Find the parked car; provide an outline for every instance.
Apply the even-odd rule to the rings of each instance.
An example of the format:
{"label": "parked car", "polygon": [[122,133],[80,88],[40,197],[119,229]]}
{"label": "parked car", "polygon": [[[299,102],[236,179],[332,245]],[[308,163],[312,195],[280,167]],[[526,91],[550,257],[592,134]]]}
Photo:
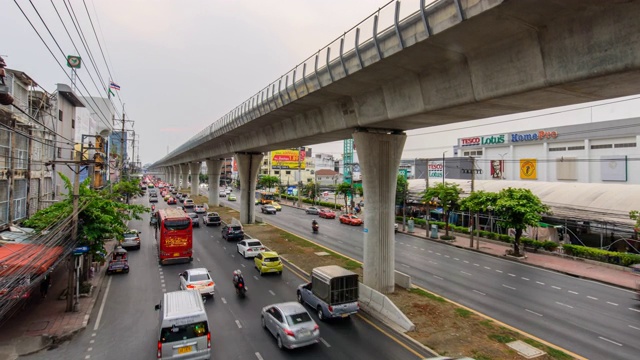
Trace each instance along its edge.
{"label": "parked car", "polygon": [[187,215],[191,218],[192,222],[192,227],[200,227],[200,220],[198,214],[191,212],[187,213]]}
{"label": "parked car", "polygon": [[221,224],[221,219],[218,213],[216,212],[208,212],[203,218],[203,222],[205,226],[213,225],[214,226],[220,226]]}
{"label": "parked car", "polygon": [[222,229],[222,238],[228,240],[226,241],[237,240],[243,240],[244,238],[244,233],[243,229],[241,225],[235,225],[231,224],[233,225],[225,225]]}
{"label": "parked car", "polygon": [[236,201],[237,199],[236,195],[232,193],[229,193],[227,197],[229,201]]}
{"label": "parked car", "polygon": [[204,205],[195,205],[194,210],[195,213],[199,214],[206,213],[206,209]]}
{"label": "parked car", "polygon": [[140,238],[139,236],[140,232],[136,230],[132,229],[129,230],[123,234],[124,237],[120,245],[121,247],[125,249],[129,248],[140,249],[141,245],[140,244]]}
{"label": "parked car", "polygon": [[363,224],[363,220],[354,215],[350,214],[344,214],[339,217],[340,223],[346,224],[354,226],[359,226]]}
{"label": "parked car", "polygon": [[193,269],[189,269],[179,274],[180,286],[180,290],[195,290],[199,291],[201,295],[207,295],[213,297],[215,290],[215,284],[206,268],[195,268]]}
{"label": "parked car", "polygon": [[261,212],[263,213],[270,214],[274,214],[274,216],[277,212],[276,208],[269,204],[266,204],[261,206]]}
{"label": "parked car", "polygon": [[277,253],[273,251],[259,253],[255,256],[254,261],[255,268],[259,271],[261,276],[265,273],[273,273],[282,274],[283,269],[283,265],[281,260]]}
{"label": "parked car", "polygon": [[307,214],[318,215],[320,210],[316,207],[310,207],[305,210],[306,215]]}
{"label": "parked car", "polygon": [[335,219],[336,215],[335,212],[332,211],[328,209],[321,209],[318,214],[320,218],[333,219]]}
{"label": "parked car", "polygon": [[281,205],[278,202],[272,201],[271,205],[277,210],[275,211],[281,211],[282,209]]}
{"label": "parked car", "polygon": [[265,328],[276,338],[277,345],[280,349],[285,348],[293,349],[318,343],[320,339],[320,334],[319,327],[302,305],[294,302],[287,302],[285,303],[273,304],[263,308],[261,312],[261,324]]}
{"label": "parked car", "polygon": [[195,204],[193,200],[188,198],[185,198],[183,202],[183,206],[186,208],[194,208]]}
{"label": "parked car", "polygon": [[238,253],[242,255],[245,258],[251,257],[255,257],[259,253],[266,251],[266,249],[262,243],[257,239],[247,239],[241,241],[237,243],[237,249]]}

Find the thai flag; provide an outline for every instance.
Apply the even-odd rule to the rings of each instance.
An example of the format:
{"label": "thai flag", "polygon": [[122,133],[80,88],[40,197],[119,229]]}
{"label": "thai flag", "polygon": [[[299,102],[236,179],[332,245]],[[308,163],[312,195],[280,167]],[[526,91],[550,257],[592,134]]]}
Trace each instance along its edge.
{"label": "thai flag", "polygon": [[116,90],[120,90],[120,86],[117,84],[111,81],[110,84],[110,88]]}

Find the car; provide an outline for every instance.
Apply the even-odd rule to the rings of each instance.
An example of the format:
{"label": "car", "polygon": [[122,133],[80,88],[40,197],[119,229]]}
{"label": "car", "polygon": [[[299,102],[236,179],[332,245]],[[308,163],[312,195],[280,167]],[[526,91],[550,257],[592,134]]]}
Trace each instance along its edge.
{"label": "car", "polygon": [[225,191],[221,190],[220,192],[219,190],[219,197],[225,197],[227,196]]}
{"label": "car", "polygon": [[140,232],[136,230],[132,229],[129,230],[123,234],[123,239],[120,244],[124,250],[125,249],[130,248],[139,249],[141,248],[140,241]]}
{"label": "car", "polygon": [[221,219],[218,213],[216,212],[208,212],[203,218],[203,222],[205,226],[213,225],[214,226],[220,226],[221,224]]}
{"label": "car", "polygon": [[310,207],[305,210],[306,215],[307,214],[318,215],[320,210],[316,207]]}
{"label": "car", "polygon": [[204,205],[195,205],[194,210],[195,213],[199,214],[206,213],[206,209]]}
{"label": "car", "polygon": [[194,208],[195,204],[193,200],[188,198],[185,198],[183,202],[183,206],[186,208]]}
{"label": "car", "polygon": [[270,214],[274,214],[274,216],[277,212],[276,208],[269,204],[266,204],[261,206],[261,212],[263,213]]}
{"label": "car", "polygon": [[166,203],[172,196],[170,195],[165,195],[163,198]]}
{"label": "car", "polygon": [[332,211],[328,209],[321,209],[318,214],[320,218],[333,219],[335,219],[336,215],[335,212]]}
{"label": "car", "polygon": [[233,188],[229,187],[225,189],[225,192],[228,196],[228,194],[232,193],[232,189]]}
{"label": "car", "polygon": [[339,217],[340,223],[356,226],[359,226],[363,224],[363,220],[354,215],[350,214],[344,214]]}
{"label": "car", "polygon": [[266,251],[266,249],[262,243],[257,239],[247,239],[241,241],[237,243],[237,249],[238,253],[242,255],[245,259],[249,257],[255,257],[258,253]]}
{"label": "car", "polygon": [[262,252],[258,254],[254,257],[254,264],[255,268],[259,271],[261,276],[267,273],[273,273],[282,274],[283,269],[283,265],[278,254],[272,250],[267,252]]}
{"label": "car", "polygon": [[236,201],[237,199],[236,195],[232,193],[229,193],[227,197],[228,199],[228,201]]}
{"label": "car", "polygon": [[178,190],[174,188],[174,189],[171,190],[171,194],[176,195],[178,194]]}
{"label": "car", "polygon": [[261,312],[261,325],[266,329],[276,338],[277,346],[281,349],[285,348],[292,349],[310,345],[317,344],[320,340],[320,332],[319,327],[311,317],[303,305],[295,302],[286,302],[265,306]]}
{"label": "car", "polygon": [[200,220],[198,214],[197,214],[193,212],[190,212],[186,214],[191,218],[192,222],[192,227],[200,227]]}
{"label": "car", "polygon": [[183,290],[195,290],[199,291],[201,295],[213,297],[215,292],[215,283],[212,278],[210,274],[206,268],[193,268],[179,273],[180,289]]}
{"label": "car", "polygon": [[282,209],[281,205],[277,202],[273,201],[271,204],[276,210],[277,211],[281,211]]}
{"label": "car", "polygon": [[397,233],[399,228],[399,227],[398,223],[394,223],[394,233]]}
{"label": "car", "polygon": [[222,238],[228,240],[226,241],[237,240],[243,240],[244,238],[244,232],[242,226],[238,224],[233,224],[229,225],[225,225],[222,229],[221,231],[222,233]]}
{"label": "car", "polygon": [[149,203],[158,203],[158,197],[156,196],[150,196],[149,199]]}
{"label": "car", "polygon": [[177,201],[174,197],[170,197],[167,201],[167,204],[170,205],[174,205],[178,202]]}

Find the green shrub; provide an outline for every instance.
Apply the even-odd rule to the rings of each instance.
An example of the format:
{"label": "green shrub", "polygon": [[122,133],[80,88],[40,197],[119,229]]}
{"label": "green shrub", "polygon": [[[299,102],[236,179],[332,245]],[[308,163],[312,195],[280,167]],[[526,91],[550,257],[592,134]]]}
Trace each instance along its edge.
{"label": "green shrub", "polygon": [[499,240],[503,242],[511,243],[515,240],[513,238],[508,235],[504,234],[500,234],[498,237]]}
{"label": "green shrub", "polygon": [[578,257],[588,259],[625,266],[629,266],[635,264],[640,263],[640,255],[634,254],[622,253],[604,250],[571,244],[564,244],[563,248],[566,254]]}
{"label": "green shrub", "polygon": [[551,241],[544,241],[542,244],[542,246],[545,250],[550,251],[555,251],[559,245],[558,243]]}

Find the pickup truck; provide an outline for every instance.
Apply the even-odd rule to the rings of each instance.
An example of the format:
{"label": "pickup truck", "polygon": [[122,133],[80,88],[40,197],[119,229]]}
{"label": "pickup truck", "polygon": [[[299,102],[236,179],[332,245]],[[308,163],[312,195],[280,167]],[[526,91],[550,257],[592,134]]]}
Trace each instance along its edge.
{"label": "pickup truck", "polygon": [[299,285],[297,291],[297,298],[300,303],[304,305],[305,303],[316,311],[319,319],[323,321],[327,319],[336,318],[347,318],[359,311],[358,298],[358,274],[335,265],[321,267],[313,268],[311,276],[311,282]]}

